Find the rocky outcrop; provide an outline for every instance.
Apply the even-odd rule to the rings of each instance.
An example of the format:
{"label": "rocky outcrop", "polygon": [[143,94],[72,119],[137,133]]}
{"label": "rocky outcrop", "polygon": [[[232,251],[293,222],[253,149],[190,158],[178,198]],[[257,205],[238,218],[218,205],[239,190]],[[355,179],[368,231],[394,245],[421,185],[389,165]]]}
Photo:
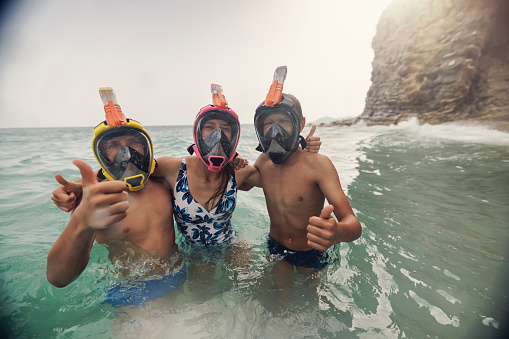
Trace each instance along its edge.
{"label": "rocky outcrop", "polygon": [[394,0],[382,14],[377,27],[377,32],[372,44],[375,54],[372,73],[372,84],[368,92],[364,112],[354,121],[364,121],[370,124],[392,124],[414,117],[425,123],[439,123],[455,121],[509,122],[509,0]]}

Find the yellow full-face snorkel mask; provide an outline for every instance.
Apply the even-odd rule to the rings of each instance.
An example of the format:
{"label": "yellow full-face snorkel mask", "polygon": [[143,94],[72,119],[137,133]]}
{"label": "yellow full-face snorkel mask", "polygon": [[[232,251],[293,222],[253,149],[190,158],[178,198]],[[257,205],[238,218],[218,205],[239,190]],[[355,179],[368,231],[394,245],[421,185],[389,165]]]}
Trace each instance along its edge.
{"label": "yellow full-face snorkel mask", "polygon": [[153,173],[156,164],[153,155],[153,145],[149,134],[145,131],[140,123],[134,120],[125,118],[119,106],[113,89],[109,87],[104,87],[99,89],[100,94],[104,105],[106,120],[94,128],[94,137],[92,143],[93,151],[96,158],[102,169],[103,176],[110,180],[117,180],[124,181],[127,187],[131,191],[137,191],[143,188],[149,177]]}

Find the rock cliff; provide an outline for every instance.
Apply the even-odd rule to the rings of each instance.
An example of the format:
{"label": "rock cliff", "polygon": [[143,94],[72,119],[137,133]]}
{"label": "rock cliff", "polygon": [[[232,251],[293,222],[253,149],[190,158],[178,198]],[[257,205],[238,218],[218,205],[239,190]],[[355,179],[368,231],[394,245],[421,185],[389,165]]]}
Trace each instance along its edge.
{"label": "rock cliff", "polygon": [[370,124],[393,124],[416,116],[423,123],[440,123],[454,121],[474,121],[494,125],[509,125],[509,0],[394,0],[383,13],[377,26],[377,32],[372,44],[375,54],[372,73],[372,84],[368,92],[364,112],[353,122],[364,121]]}

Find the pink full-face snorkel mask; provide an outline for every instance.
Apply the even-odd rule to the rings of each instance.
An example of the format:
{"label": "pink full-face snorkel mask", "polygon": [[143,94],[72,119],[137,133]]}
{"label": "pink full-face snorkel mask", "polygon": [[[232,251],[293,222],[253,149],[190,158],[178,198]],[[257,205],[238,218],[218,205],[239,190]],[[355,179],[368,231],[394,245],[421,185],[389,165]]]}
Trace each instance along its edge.
{"label": "pink full-face snorkel mask", "polygon": [[194,144],[188,149],[191,154],[194,152],[200,158],[210,171],[214,172],[218,172],[237,155],[236,148],[238,144],[240,133],[240,123],[237,114],[229,108],[223,95],[221,86],[212,83],[211,89],[213,96],[213,105],[207,105],[200,110],[194,122],[193,131]]}

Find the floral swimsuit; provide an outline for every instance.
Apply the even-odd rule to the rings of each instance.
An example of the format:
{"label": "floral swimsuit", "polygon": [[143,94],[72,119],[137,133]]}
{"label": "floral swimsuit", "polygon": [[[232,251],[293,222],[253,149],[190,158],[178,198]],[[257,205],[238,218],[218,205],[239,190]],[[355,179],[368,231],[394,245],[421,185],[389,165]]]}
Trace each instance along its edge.
{"label": "floral swimsuit", "polygon": [[225,192],[222,198],[212,210],[208,211],[197,202],[190,193],[187,178],[187,170],[185,158],[182,158],[182,162],[173,193],[173,197],[174,217],[180,231],[188,241],[205,245],[210,245],[228,242],[236,237],[237,233],[231,224],[231,217],[236,205],[237,189],[237,185],[233,175],[229,178]]}

